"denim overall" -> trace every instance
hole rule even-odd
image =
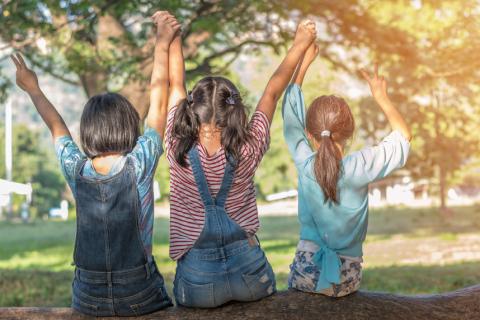
[[[229,301],[255,301],[270,295],[276,291],[275,275],[263,251],[254,237],[250,238],[242,228],[229,217],[225,209],[225,203],[234,178],[235,170],[235,163],[231,156],[227,157],[227,162],[221,187],[215,198],[211,196],[201,164],[197,147],[193,147],[188,154],[195,180],[205,208],[205,222],[202,232],[192,248],[178,261],[174,283],[174,293],[177,304],[189,307],[211,308],[219,306]]]
[[[140,236],[138,221],[140,206],[136,185],[135,169],[131,159],[128,158],[122,170],[113,176],[101,180],[80,176],[86,161],[82,161],[76,168],[76,179],[77,228],[74,254],[75,274],[72,286],[72,308],[82,313],[95,316],[132,316],[146,314],[173,305],[166,292],[163,278],[157,268],[155,261],[147,258]]]

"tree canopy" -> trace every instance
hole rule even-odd
[[[158,9],[169,10],[182,21],[187,71],[187,78],[191,81],[204,74],[231,74],[231,64],[242,54],[264,54],[267,48],[278,54],[288,45],[297,21],[304,16],[317,20],[319,32],[320,56],[327,73],[347,74],[354,78],[358,76],[357,69],[378,60],[388,80],[392,97],[413,127],[414,137],[408,168],[415,177],[426,177],[439,184],[439,192],[445,199],[445,190],[461,169],[475,161],[480,147],[475,130],[479,123],[478,50],[480,46],[480,4],[470,0],[450,1],[418,0],[383,1],[365,0],[334,1],[326,0],[272,0],[236,1],[232,0],[156,1],[135,0],[131,1],[64,1],[34,0],[6,1],[0,3],[0,59],[5,59],[10,49],[22,51],[35,67],[66,83],[82,86],[87,96],[106,90],[118,91],[128,97],[136,106],[143,107],[147,101],[148,81],[152,66],[153,34],[149,16]],[[262,166],[258,175],[272,178],[271,186],[261,182],[263,192],[280,191],[295,185],[295,171],[283,145],[274,139],[271,150],[264,161],[275,165]],[[351,102],[359,121],[359,136],[366,141],[378,140],[388,127],[386,121],[370,98]],[[11,81],[0,70],[0,90],[6,91]],[[282,135],[276,119],[273,129],[273,137]],[[312,87],[306,96],[317,96],[321,94]]]

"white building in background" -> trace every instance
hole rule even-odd
[[[3,209],[8,207],[10,204],[11,194],[17,194],[26,196],[26,204],[30,204],[32,197],[32,188],[31,184],[23,184],[10,181],[6,180],[0,179],[0,218],[2,215]]]
[[[67,220],[68,218],[68,201],[64,200],[63,199],[60,203],[60,207],[58,208],[51,208],[49,211],[49,218],[59,218],[63,220]]]
[[[438,205],[438,196],[432,195],[431,184],[428,179],[422,179],[414,181],[406,172],[399,171],[397,176],[389,177],[373,183],[369,187],[369,205],[372,207],[380,207],[402,205],[409,207],[426,207]],[[448,189],[447,196],[447,205],[454,206],[472,205],[480,201],[480,188],[470,188],[467,190],[464,188],[456,187]]]

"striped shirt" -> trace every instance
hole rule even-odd
[[[174,151],[177,141],[171,137],[173,122],[177,108],[173,107],[169,113],[167,123],[166,139],[165,137],[167,158],[170,164],[170,257],[175,260],[181,258],[194,244],[203,229],[205,210],[190,165],[185,168],[176,163]],[[253,179],[256,170],[269,145],[270,139],[269,129],[270,125],[267,117],[262,112],[256,111],[250,120],[249,129],[252,139],[244,144],[241,151],[242,156],[236,169],[234,180],[225,204],[226,210],[230,217],[244,229],[250,235],[255,234],[259,227],[259,223],[256,199],[256,194]],[[197,142],[193,147],[198,148],[202,165],[211,195],[215,196],[219,190],[223,179],[226,162],[226,157],[223,147],[210,157],[205,148]]]
[[[82,176],[91,177],[100,180],[107,179],[121,171],[125,164],[128,156],[132,159],[135,167],[137,190],[141,205],[138,224],[139,224],[140,234],[146,255],[150,260],[152,253],[152,244],[154,217],[153,179],[158,160],[163,153],[161,136],[152,128],[146,127],[144,134],[137,139],[137,142],[133,150],[125,156],[120,158],[112,167],[107,175],[103,175],[96,172],[92,164],[91,159],[88,159],[81,173]],[[79,149],[77,145],[70,136],[64,136],[56,139],[55,147],[56,149],[56,154],[61,166],[62,172],[70,187],[74,195],[76,194],[75,183],[75,170],[78,162],[86,159],[86,155]]]

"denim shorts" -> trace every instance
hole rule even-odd
[[[178,262],[174,285],[174,293],[178,304],[189,307],[210,308],[219,306],[229,301],[253,301],[261,299],[272,294],[276,291],[276,285],[274,273],[262,249],[257,245],[252,245],[246,240],[240,240],[221,248],[205,249],[192,249]]]
[[[94,272],[84,272],[76,270],[76,274],[72,286],[73,297],[72,298],[72,308],[82,313],[94,316],[137,316],[154,312],[172,305],[171,299],[168,296],[165,287],[163,278],[156,268],[154,263],[151,263],[151,272],[148,278],[135,276],[134,271],[126,277],[111,275],[113,282],[110,286],[96,276]]]

